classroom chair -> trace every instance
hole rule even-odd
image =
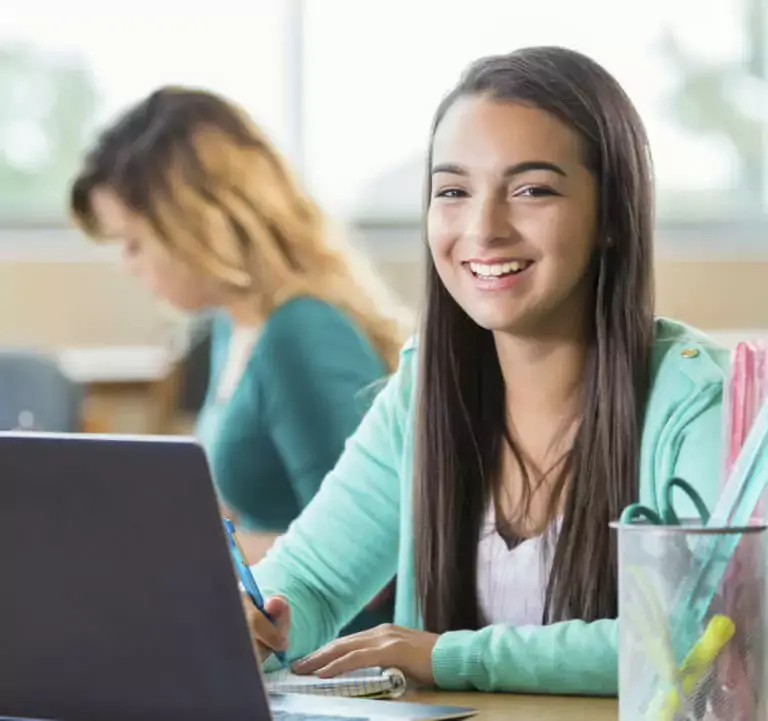
[[[80,432],[82,423],[83,391],[79,384],[67,377],[54,359],[38,351],[12,348],[0,348],[0,430],[22,430],[56,432]]]

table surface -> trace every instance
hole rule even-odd
[[[481,721],[618,721],[618,704],[617,699],[545,696],[534,696],[510,694],[464,693],[421,691],[408,692],[403,698],[404,701],[442,705],[470,707],[479,710],[475,718]]]

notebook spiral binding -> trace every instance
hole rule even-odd
[[[322,679],[315,676],[300,676],[285,670],[272,672],[266,675],[267,688],[270,693],[293,693],[363,698],[396,698],[402,696],[407,688],[407,680],[402,671],[396,668],[383,668],[374,667],[331,678]]]

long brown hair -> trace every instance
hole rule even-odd
[[[433,121],[431,139],[448,109],[459,97],[477,95],[534,106],[552,114],[579,133],[585,150],[585,164],[594,176],[598,190],[598,243],[592,265],[594,306],[589,325],[589,347],[579,426],[549,508],[551,516],[563,496],[564,516],[554,552],[545,601],[544,623],[573,617],[588,621],[617,615],[616,546],[608,524],[637,496],[640,439],[653,334],[652,197],[651,161],[644,126],[633,105],[616,80],[597,63],[578,53],[558,47],[532,47],[474,62],[440,106]],[[504,382],[491,332],[476,325],[449,294],[438,277],[432,258],[426,259],[426,305],[421,333],[414,471],[416,589],[425,627],[432,632],[478,628],[483,624],[476,594],[477,546],[484,511],[497,494],[500,448],[508,441],[528,483],[526,471],[506,425]],[[430,140],[425,203],[430,206],[432,144]]]
[[[390,368],[394,369],[409,326],[408,314],[393,298],[364,258],[353,251],[295,179],[281,156],[253,121],[238,106],[208,91],[164,86],[127,111],[100,135],[71,187],[70,206],[75,223],[89,235],[99,237],[98,221],[92,209],[91,194],[97,188],[109,188],[129,210],[148,221],[160,241],[194,267],[245,293],[252,293],[265,317],[280,304],[299,295],[313,295],[351,314]]]

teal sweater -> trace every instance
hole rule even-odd
[[[412,523],[412,471],[414,396],[417,361],[416,342],[404,347],[398,372],[380,394],[316,497],[289,531],[253,572],[266,595],[284,595],[290,603],[292,615],[288,657],[296,660],[326,643],[397,570],[395,624],[421,629],[414,588],[414,557]],[[432,663],[436,684],[442,688],[570,694],[612,695],[617,692],[617,620],[607,619],[589,623],[574,620],[543,626],[492,625],[479,630],[457,630],[442,634],[433,650]],[[728,356],[700,334],[682,324],[661,320],[657,322],[651,372],[652,385],[647,402],[640,457],[640,501],[656,506],[661,484],[674,474],[689,480],[711,506],[717,494],[720,466],[722,388]],[[676,506],[681,513],[694,515],[693,509],[681,501]]]
[[[302,296],[277,308],[266,322],[231,398],[221,403],[214,396],[227,356],[232,327],[226,315],[217,316],[213,322],[209,390],[197,421],[197,434],[205,450],[221,501],[236,513],[240,524],[249,530],[283,532],[315,495],[325,475],[332,469],[344,449],[345,440],[355,431],[387,374],[386,366],[369,341],[353,321],[337,309],[317,299]],[[362,615],[351,628],[367,626],[391,619],[391,609],[385,605],[376,613]]]

